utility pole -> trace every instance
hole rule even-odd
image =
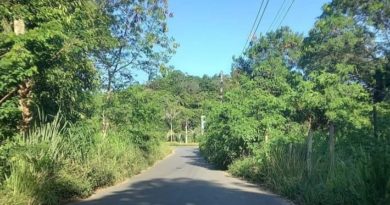
[[[221,71],[220,74],[220,97],[221,103],[223,100],[223,86],[224,82],[223,75],[223,71]]]

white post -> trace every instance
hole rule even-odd
[[[25,33],[25,24],[23,19],[15,19],[14,22],[14,33],[17,35],[21,35]]]
[[[203,114],[201,117],[201,134],[203,135],[204,134],[205,122],[205,117]]]

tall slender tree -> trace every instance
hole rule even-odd
[[[133,77],[134,71],[138,70],[145,71],[151,79],[156,76],[161,66],[167,63],[176,46],[172,38],[167,35],[168,28],[167,19],[173,15],[169,13],[166,0],[154,0],[150,1],[140,0],[125,0],[127,1],[117,0],[111,1],[99,0],[99,5],[110,18],[109,26],[113,39],[94,53],[94,58],[97,66],[102,74],[104,88],[109,92],[116,88],[119,88],[128,85],[133,81]]]

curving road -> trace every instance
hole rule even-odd
[[[97,192],[96,194],[89,198],[72,205],[172,205],[249,205],[253,204],[264,205],[286,205],[290,204],[279,197],[263,190],[257,186],[229,176],[223,171],[215,170],[203,160],[199,153],[198,147],[180,147],[175,149],[174,154],[156,164],[155,166],[123,183]]]

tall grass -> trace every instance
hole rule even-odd
[[[313,168],[310,175],[307,173],[306,168],[305,148],[304,144],[295,144],[292,149],[288,146],[276,146],[268,151],[267,155],[260,155],[243,158],[237,160],[229,166],[229,172],[236,176],[242,177],[260,183],[278,193],[291,199],[299,204],[306,205],[326,204],[330,205],[345,204],[357,205],[380,204],[386,204],[385,198],[380,199],[377,193],[379,191],[374,188],[376,183],[373,177],[376,171],[370,163],[373,161],[372,157],[362,149],[356,149],[353,155],[343,155],[339,152],[334,169],[329,169],[330,165],[326,155],[318,149],[313,154]],[[325,144],[316,146],[327,146]]]
[[[44,118],[25,135],[21,135],[10,141],[0,147],[1,171],[5,178],[0,181],[0,204],[60,204],[62,201],[77,197],[85,197],[91,194],[95,188],[111,185],[137,173],[167,153],[167,149],[160,142],[151,143],[147,149],[141,148],[132,142],[130,133],[123,133],[113,130],[106,138],[100,134],[98,124],[91,121],[84,124],[70,125],[65,122],[58,115],[49,122]]]

